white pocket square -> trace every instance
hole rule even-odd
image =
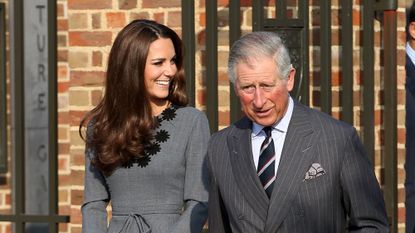
[[[313,163],[309,169],[306,173],[305,176],[304,181],[313,179],[323,175],[325,175],[326,172],[325,171],[321,165],[322,164],[317,163]]]

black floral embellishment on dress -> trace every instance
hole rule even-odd
[[[160,118],[156,118],[155,127],[158,128],[161,126],[162,119]]]
[[[157,132],[155,136],[156,141],[161,142],[166,142],[169,138],[170,137],[169,133],[165,130],[161,130]]]
[[[151,154],[151,156],[157,154],[159,151],[160,153],[161,148],[159,143],[158,142],[154,142],[150,144],[151,145],[146,146],[145,151],[146,155],[150,156]]]
[[[156,132],[153,140],[149,144],[144,146],[144,152],[145,156],[141,158],[136,158],[129,161],[124,167],[128,168],[132,167],[134,163],[141,167],[146,167],[151,161],[151,157],[155,155],[161,151],[161,143],[163,143],[170,139],[170,135],[168,131],[162,129],[158,130],[156,129],[160,128],[163,121],[169,121],[173,120],[176,116],[176,110],[180,107],[173,105],[164,110],[159,116],[155,118],[155,127],[154,132]]]
[[[175,118],[176,114],[176,107],[174,106],[171,107],[166,109],[162,112],[162,119],[165,120],[169,121]]]
[[[151,160],[149,156],[144,156],[146,157],[143,157],[139,159],[136,160],[136,163],[138,163],[138,166],[143,167],[147,166]]]

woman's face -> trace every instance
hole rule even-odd
[[[153,110],[167,105],[167,98],[169,94],[169,89],[172,80],[177,71],[175,50],[171,39],[165,38],[159,38],[150,44],[149,50],[146,62],[144,73],[144,79],[146,88],[150,98],[150,102],[152,106]]]

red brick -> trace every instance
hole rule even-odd
[[[58,123],[61,124],[68,124],[69,122],[69,117],[67,116],[69,116],[67,112],[59,112],[58,117]]]
[[[60,49],[59,51],[58,49],[58,55],[57,53],[58,58],[58,62],[67,62],[68,60],[68,52],[69,51]]]
[[[102,66],[102,61],[103,57],[101,52],[99,51],[93,51],[92,56],[92,65],[95,66]]]
[[[62,178],[59,182],[59,184],[64,186],[67,185],[78,185],[83,186],[84,184],[84,171],[75,170],[71,170],[71,175],[62,175],[58,177]]]
[[[356,26],[360,26],[361,22],[361,20],[360,11],[355,9],[354,9],[352,13],[353,25]]]
[[[221,126],[228,126],[230,123],[230,115],[229,111],[219,111],[218,114],[218,124]]]
[[[58,146],[59,152],[58,150],[59,154],[69,154],[70,151],[69,146],[70,148],[70,144],[66,143],[59,143]]]
[[[163,0],[143,0],[142,3],[142,8],[162,8],[177,7],[181,7],[181,1],[179,0],[167,0],[169,1]]]
[[[58,225],[59,229],[59,232],[68,232],[68,228],[69,226],[68,225],[70,224],[66,223],[59,223],[59,227]]]
[[[229,81],[227,73],[227,71],[220,71],[222,70],[218,71],[218,85],[229,85]],[[234,89],[230,90],[233,91],[233,90]]]
[[[406,212],[404,207],[398,207],[398,223],[405,223],[406,216]]]
[[[340,78],[341,80],[340,76],[340,72],[338,71],[332,71],[331,78],[332,86],[339,86],[341,81]]]
[[[85,155],[83,149],[81,153],[77,153],[72,151],[71,155],[72,161],[71,160],[72,165],[77,166],[84,166],[85,164]]]
[[[63,158],[65,157],[60,156],[58,159],[58,170],[65,171],[69,170],[69,161],[67,157]]]
[[[70,74],[70,85],[71,87],[76,86],[101,86],[104,84],[105,76],[106,73],[101,71],[72,71]]]
[[[205,27],[206,25],[206,14],[205,12],[201,12],[199,15],[199,23],[201,27]]]
[[[332,106],[335,107],[339,106],[340,101],[339,96],[339,92],[336,90],[332,90]]]
[[[87,112],[88,111],[70,111],[70,115],[69,113],[70,119],[70,125],[75,125],[75,126],[79,125],[80,122],[84,117]]]
[[[98,29],[101,28],[101,14],[99,13],[95,13],[97,14],[92,14],[92,26],[94,29]]]
[[[69,82],[59,82],[58,85],[58,93],[63,93],[68,91],[69,84],[67,83]]]
[[[150,14],[147,12],[141,12],[137,13],[134,12],[130,13],[130,21],[137,19],[148,19],[150,18]]]
[[[70,232],[73,233],[82,233],[82,228],[78,226],[71,226],[70,228]]]
[[[405,129],[399,128],[397,131],[397,142],[403,144],[405,143],[405,137],[406,139],[405,133],[406,135]]]
[[[71,209],[71,213],[70,217],[71,219],[71,223],[81,223],[82,221],[82,215],[79,207],[72,207]],[[73,232],[72,230],[71,232]]]
[[[198,104],[203,106],[204,104],[205,106],[206,100],[205,91],[203,90],[198,90],[197,93],[197,100]]]
[[[155,21],[159,23],[164,24],[164,20],[165,16],[164,12],[160,12],[162,13],[155,13],[153,16]]]
[[[92,105],[96,106],[101,100],[103,96],[103,95],[102,91],[98,90],[95,90],[91,92],[91,96],[92,102],[91,100]]]
[[[112,1],[110,0],[68,0],[68,8],[71,9],[83,9],[87,10],[98,9],[107,9],[112,8]]]
[[[11,195],[8,193],[6,193],[5,196],[5,204],[9,206],[10,204],[11,206]]]
[[[83,201],[83,191],[81,190],[72,190],[71,193],[71,204],[74,205],[81,205]]]
[[[118,0],[119,9],[133,9],[137,7],[137,0]]]
[[[64,31],[68,30],[68,23],[67,19],[58,19],[57,22],[57,30],[60,31]]]
[[[58,47],[66,47],[67,45],[67,36],[65,35],[59,35],[57,36],[58,40],[57,38],[58,42]]]
[[[65,206],[60,205],[59,208],[59,214],[62,215],[70,215],[70,206],[64,205]]]
[[[175,11],[173,12],[168,12],[168,19],[166,24],[168,25],[166,26],[173,27],[180,27],[181,25],[181,12]]]
[[[98,32],[100,31],[94,32],[75,31],[73,32],[69,32],[69,45],[72,46],[104,46],[111,45],[112,33],[110,32]]]
[[[121,28],[125,26],[126,24],[125,14],[123,13],[108,13],[106,14],[107,22],[107,27],[110,28]]]
[[[68,76],[68,71],[66,66],[58,66],[58,78],[61,79],[66,79]]]
[[[383,123],[383,114],[382,116],[383,112],[380,110],[375,110],[374,115],[374,123],[375,125],[379,125]]]
[[[336,119],[340,119],[340,112],[336,111],[333,111],[331,114],[332,117]]]
[[[64,4],[60,3],[58,3],[57,6],[57,17],[64,17],[65,15],[65,8]]]

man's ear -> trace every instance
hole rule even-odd
[[[414,41],[415,39],[415,22],[410,22],[408,26],[408,32],[410,36]]]
[[[289,92],[293,90],[295,82],[295,75],[296,71],[295,68],[292,67],[289,72],[287,79],[287,89]]]

